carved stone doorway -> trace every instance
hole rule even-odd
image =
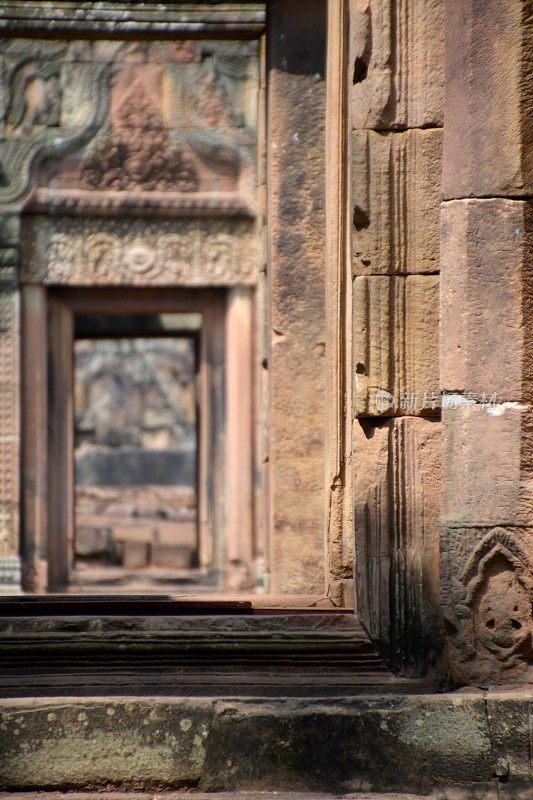
[[[76,398],[74,353],[76,341],[91,342],[121,332],[134,333],[157,325],[159,335],[190,338],[194,340],[197,404],[195,424],[197,430],[195,500],[197,517],[189,566],[194,566],[197,586],[188,585],[185,593],[250,591],[255,585],[255,560],[260,556],[253,542],[252,499],[243,480],[237,495],[228,488],[241,475],[251,474],[247,485],[251,487],[252,433],[241,426],[250,417],[252,370],[251,339],[242,313],[235,325],[234,303],[249,307],[252,295],[223,290],[149,289],[61,289],[27,285],[23,290],[24,350],[23,373],[25,377],[24,408],[25,475],[33,474],[33,481],[27,481],[23,553],[26,581],[49,591],[128,591],[127,569],[105,575],[79,572],[80,545],[75,536],[75,500],[76,496],[74,422]],[[157,509],[158,525],[130,519],[123,508],[115,522],[119,530],[113,533],[109,519],[104,529],[114,548],[124,551],[124,538],[134,539],[145,553],[152,552],[167,537],[172,550],[178,531],[169,521],[165,526]],[[183,593],[183,573],[166,570],[167,579],[147,581],[147,571],[142,591]],[[84,526],[103,527],[102,519],[85,520]],[[134,455],[131,447],[126,459],[130,469]],[[139,574],[131,591],[139,591]],[[103,483],[102,474],[95,481]]]

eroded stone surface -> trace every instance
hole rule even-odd
[[[458,392],[479,400],[492,398],[499,403],[507,401],[526,402],[533,400],[533,364],[530,343],[533,336],[533,277],[532,260],[533,203],[516,200],[492,199],[488,200],[460,200],[444,203],[442,209],[442,266],[440,316],[440,356],[442,389],[448,392]]]
[[[353,269],[355,274],[435,273],[439,268],[439,206],[441,195],[440,180],[442,149],[442,130],[412,130],[400,133],[387,133],[371,131],[354,131],[351,140],[351,170],[353,214]]]
[[[353,698],[326,704],[321,700],[198,700],[71,699],[6,701],[2,703],[0,780],[3,788],[94,789],[115,787],[123,790],[174,789],[191,785],[207,791],[261,790],[294,791],[410,791],[451,793],[496,791],[496,771],[506,759],[508,788],[517,794],[528,786],[529,755],[524,745],[531,690],[519,697],[495,693],[489,696],[489,721],[485,694],[479,691],[455,695]],[[516,741],[510,742],[509,723],[517,719]]]
[[[482,3],[472,0],[458,3],[448,3],[446,9],[446,96],[445,103],[443,184],[444,196],[448,198],[495,196],[524,196],[533,193],[532,123],[533,73],[531,69],[531,54],[533,50],[533,27],[531,23],[531,3],[527,0],[486,0]]]
[[[390,277],[380,276],[357,277],[354,282],[354,360],[355,410],[359,416],[376,415],[435,413],[440,405],[438,363],[438,322],[439,276],[405,276]]]
[[[440,644],[439,550],[441,471],[441,426],[439,421],[410,418],[403,418],[377,424],[373,421],[362,421],[355,424],[355,502],[356,578],[358,614],[374,640],[379,642],[388,659],[395,667],[413,674],[424,672],[430,660],[434,660]]]
[[[284,593],[322,593],[324,589],[324,479],[325,372],[324,177],[324,42],[319,32],[326,32],[323,3],[313,1],[304,7],[298,2],[277,2],[272,4],[271,23],[269,112],[270,188],[274,199],[270,220],[271,273],[270,277],[271,315],[269,453],[270,513],[272,552],[274,566],[272,591]]]
[[[383,129],[392,128],[436,126],[442,123],[442,112],[444,79],[443,68],[444,36],[444,0],[419,0],[413,3],[397,3],[390,0],[351,0],[351,53],[353,120],[354,127]]]
[[[514,679],[531,680],[531,662],[533,658],[533,567],[530,556],[533,543],[533,532],[531,528],[495,527],[461,527],[444,526],[442,536],[442,563],[443,611],[448,624],[447,659],[449,678],[456,684],[476,682],[489,685]]]
[[[485,405],[468,403],[443,409],[444,436],[443,441],[443,519],[446,524],[483,526],[504,525],[529,525],[533,512],[533,425],[532,412],[528,406],[512,403]],[[467,402],[459,396],[456,402]]]

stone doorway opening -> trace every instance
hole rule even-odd
[[[24,550],[31,566],[33,553],[42,554],[30,577],[47,591],[83,594],[163,594],[186,597],[255,592],[262,549],[254,537],[252,483],[252,381],[251,294],[248,290],[124,288],[91,289],[26,286],[23,291],[24,351],[25,471],[33,470],[35,477],[28,487]],[[37,505],[39,513],[32,518],[29,512]]]
[[[198,443],[200,398],[198,376],[202,319],[199,313],[119,315],[75,315],[74,328],[73,407],[74,443],[74,533],[72,586],[87,591],[141,591],[165,590],[197,593],[217,583],[214,571],[200,568],[198,525]]]

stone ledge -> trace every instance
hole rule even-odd
[[[436,794],[426,795],[399,793],[390,793],[358,792],[340,795],[336,794],[313,792],[219,792],[213,793],[195,792],[148,792],[105,792],[105,800],[425,800],[431,800],[431,796],[438,800],[447,800],[451,795]],[[100,792],[69,792],[65,793],[47,792],[30,793],[22,792],[0,792],[0,800],[102,800],[103,796]]]
[[[204,791],[313,791],[340,792],[367,791],[438,792],[439,797],[476,797],[525,798],[531,786],[530,717],[533,687],[520,690],[491,692],[469,691],[442,695],[353,697],[342,700],[279,698],[274,699],[150,698],[33,698],[3,701],[0,706],[0,788],[12,790],[158,790],[197,789]]]
[[[105,800],[431,800],[432,796],[436,800],[446,800],[453,795],[440,793],[429,795],[398,793],[390,793],[358,792],[340,795],[336,794],[313,792],[219,792],[213,793],[195,792],[148,792],[105,792]],[[47,792],[30,793],[22,792],[0,792],[0,800],[102,800],[103,796],[101,792],[69,792],[65,793]],[[454,794],[458,799],[462,796]],[[484,797],[491,797],[490,793]],[[468,797],[473,798],[472,793]]]

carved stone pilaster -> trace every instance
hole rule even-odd
[[[20,218],[16,212],[2,214],[0,222],[0,557],[15,557],[18,550],[19,508],[19,457],[20,435],[19,406],[19,295],[17,287],[17,271]],[[4,578],[8,571],[13,578],[16,571],[0,567],[0,584],[4,582]],[[10,584],[14,581],[5,579]]]

